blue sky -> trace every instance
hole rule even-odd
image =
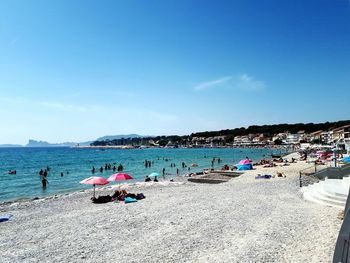
[[[350,2],[346,0],[282,0],[193,1],[187,0],[165,1],[108,1],[74,0],[32,1],[0,0],[0,143],[14,143],[25,144],[29,138],[44,140],[52,142],[92,140],[102,135],[133,133],[146,135],[183,134],[199,131],[225,129],[260,124],[333,121],[349,119],[350,77]]]

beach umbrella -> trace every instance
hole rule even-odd
[[[250,160],[246,159],[241,160],[238,164],[241,165],[251,164]]]
[[[98,185],[105,185],[109,183],[110,182],[105,179],[106,178],[93,176],[88,178],[87,178],[81,181],[80,183],[83,184],[92,184],[93,186],[94,191],[93,194],[94,199],[95,197],[95,186]]]
[[[160,175],[160,174],[156,172],[152,172],[149,176],[150,177],[159,177]]]
[[[242,165],[238,164],[237,166],[237,170],[239,171],[246,170],[252,170],[253,168],[251,164],[240,164]]]
[[[343,161],[344,162],[350,163],[350,157],[345,157],[342,159]]]
[[[114,174],[110,176],[107,180],[110,182],[114,181],[129,180],[134,178],[129,175],[125,173],[116,173],[118,174]]]
[[[115,181],[129,180],[133,179],[133,177],[125,173],[116,173],[118,174],[114,174],[110,176],[107,180],[110,182]],[[120,185],[119,186],[120,188]]]

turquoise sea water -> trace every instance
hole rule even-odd
[[[107,178],[114,173],[113,170],[108,170],[101,173],[97,170],[106,163],[117,164],[121,163],[124,167],[124,171],[132,176],[135,179],[129,182],[143,181],[145,176],[153,172],[157,172],[161,174],[164,167],[168,178],[176,175],[176,169],[179,168],[181,175],[188,173],[188,168],[182,169],[181,163],[185,162],[187,166],[194,163],[198,164],[198,167],[191,167],[191,172],[196,172],[201,171],[205,168],[210,168],[213,157],[218,157],[222,160],[221,164],[215,163],[214,168],[219,168],[226,164],[231,166],[247,156],[255,161],[264,157],[269,157],[271,149],[243,149],[231,148],[219,149],[215,148],[187,149],[134,149],[130,150],[110,149],[53,148],[0,148],[0,201],[4,201],[13,200],[21,198],[30,198],[83,189],[92,188],[88,185],[83,185],[78,182],[92,175],[91,170],[93,166],[97,169],[95,175]],[[49,182],[47,188],[43,191],[39,174],[40,169],[45,169],[48,165],[51,168],[47,177]],[[146,160],[154,161],[151,168],[145,168],[144,161]],[[16,170],[18,174],[8,174],[8,170]],[[171,163],[175,163],[176,167],[170,167]],[[60,177],[63,171],[64,176]]]

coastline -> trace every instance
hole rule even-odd
[[[184,181],[164,184],[160,183],[124,185],[128,192],[143,192],[147,198],[132,204],[116,203],[96,204],[90,203],[91,190],[49,197],[32,201],[1,204],[1,214],[8,213],[14,215],[11,220],[2,224],[0,231],[3,240],[0,250],[3,262],[177,262],[330,262],[341,221],[336,217],[341,210],[331,207],[325,207],[304,201],[301,197],[300,189],[297,185],[298,171],[307,166],[304,162],[270,168],[259,167],[225,183],[213,185],[191,183]],[[255,175],[268,173],[273,174],[278,171],[284,172],[287,177],[264,180],[254,180]],[[112,188],[98,189],[98,194],[111,194]]]
[[[201,172],[205,168],[209,168],[211,163],[211,158],[220,157],[223,162],[214,164],[214,169],[220,169],[223,164],[233,164],[244,158],[248,155],[254,160],[258,160],[262,158],[268,157],[272,150],[268,149],[225,149],[217,148],[169,149],[171,148],[137,150],[139,149],[125,151],[121,150],[86,149],[76,150],[73,148],[39,148],[24,149],[20,151],[24,157],[20,158],[16,151],[2,152],[2,154],[5,158],[5,165],[3,168],[3,173],[0,177],[0,182],[5,190],[0,195],[0,202],[15,201],[18,199],[30,199],[38,197],[49,196],[68,192],[77,191],[88,188],[78,183],[87,177],[92,176],[91,168],[105,166],[106,163],[123,164],[126,172],[134,177],[133,182],[144,180],[144,176],[154,171],[162,173],[162,169],[166,168],[166,176],[176,176],[177,168],[179,168],[181,174],[193,172]],[[43,190],[38,176],[38,171],[50,166],[49,178],[48,176],[49,185],[47,189]],[[114,172],[111,170],[104,170],[106,171],[96,173],[96,176],[109,176]],[[145,169],[144,162],[146,159],[152,161],[152,168]],[[13,170],[17,171],[17,175],[8,175],[8,170]],[[181,167],[182,161],[189,167],[189,169]],[[41,154],[45,155],[42,158],[35,158]],[[172,162],[177,163],[178,167],[172,166]],[[199,165],[195,167],[189,166],[194,163]],[[10,161],[12,157],[14,161]],[[22,186],[17,188],[17,185]]]

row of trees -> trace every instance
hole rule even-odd
[[[148,145],[152,145],[152,141],[155,144],[162,146],[166,146],[170,142],[175,145],[186,145],[189,140],[189,136],[181,136],[174,135],[170,136],[162,136],[152,137],[130,138],[125,138],[109,140],[99,141],[95,141],[89,145],[94,146],[117,146],[130,145],[135,146]]]
[[[153,142],[161,146],[165,146],[169,143],[176,145],[185,145],[192,141],[192,137],[203,137],[205,138],[219,136],[226,136],[225,141],[227,143],[231,143],[234,141],[234,137],[238,136],[242,136],[250,134],[263,134],[266,136],[273,136],[274,134],[286,132],[295,133],[302,130],[306,133],[310,133],[321,130],[326,131],[346,125],[350,125],[350,120],[345,120],[345,121],[318,123],[317,124],[311,123],[303,124],[305,123],[290,124],[260,125],[252,125],[247,128],[243,127],[239,128],[216,131],[209,131],[193,133],[191,135],[179,136],[175,135],[167,136],[147,137],[137,138],[125,138],[110,140],[96,141],[91,144],[93,146],[107,146],[130,145],[134,146],[147,145],[151,145]]]
[[[263,126],[255,125],[249,126],[248,128],[240,127],[242,128],[229,129],[217,131],[211,131],[192,133],[191,136],[201,137],[205,137],[222,136],[222,135],[229,136],[242,136],[250,134],[264,134],[268,136],[271,136],[275,134],[289,131],[291,133],[296,133],[299,131],[303,130],[307,133],[315,132],[321,130],[326,131],[346,125],[350,125],[350,120],[345,120],[343,121],[334,122],[316,123],[318,124],[311,123],[303,124],[305,123],[287,124],[261,125]]]

